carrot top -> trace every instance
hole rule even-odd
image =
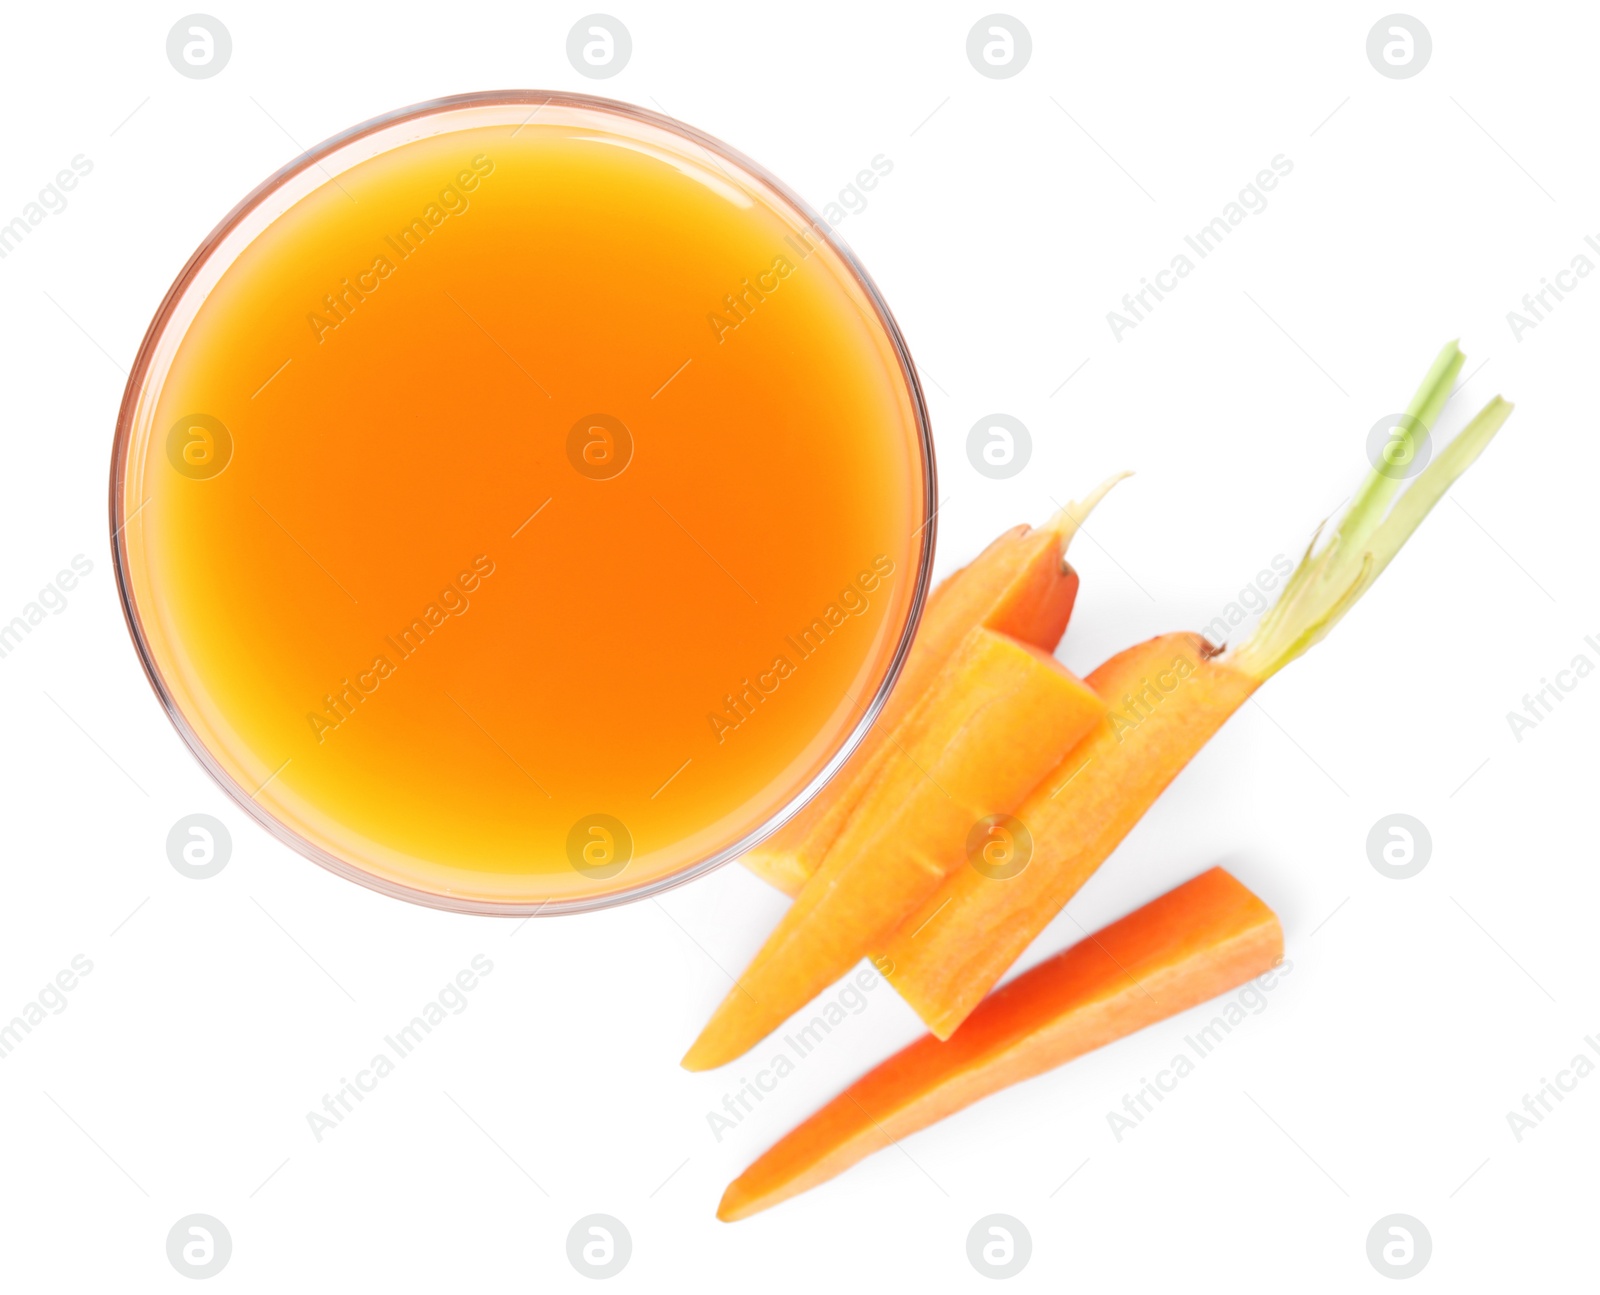
[[[1226,664],[1263,681],[1322,639],[1373,583],[1451,484],[1472,464],[1514,408],[1497,395],[1402,491],[1404,473],[1398,466],[1413,461],[1449,397],[1465,359],[1455,341],[1446,344],[1417,391],[1385,453],[1386,464],[1374,467],[1326,542],[1318,549],[1319,528],[1277,602],[1263,617],[1250,637],[1224,658]]]

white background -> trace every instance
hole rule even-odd
[[[614,80],[583,79],[564,54],[580,6],[284,3],[215,8],[233,35],[233,60],[214,80],[184,80],[164,55],[178,7],[8,5],[0,67],[6,138],[0,219],[9,219],[80,152],[94,171],[0,266],[5,468],[0,478],[0,613],[9,620],[78,552],[95,564],[68,604],[0,663],[5,890],[0,909],[0,1019],[17,1011],[79,953],[94,970],[0,1067],[0,1286],[12,1290],[189,1290],[164,1256],[168,1228],[194,1211],[223,1220],[235,1251],[215,1290],[590,1290],[564,1253],[570,1225],[592,1211],[622,1219],[635,1248],[616,1290],[987,1290],[964,1254],[970,1225],[995,1211],[1023,1220],[1034,1250],[1014,1289],[1387,1290],[1365,1255],[1368,1229],[1394,1211],[1422,1219],[1434,1245],[1416,1289],[1497,1290],[1589,1278],[1600,1077],[1588,1078],[1518,1143],[1505,1116],[1600,1031],[1595,948],[1594,677],[1519,743],[1504,717],[1600,633],[1592,566],[1597,277],[1517,341],[1505,314],[1600,235],[1594,132],[1600,12],[1580,5],[1425,6],[1432,60],[1413,80],[1380,77],[1364,53],[1377,6],[1018,5],[1034,54],[1014,79],[979,77],[964,50],[981,5],[620,5],[633,60]],[[957,1116],[775,1211],[730,1227],[712,1216],[723,1185],[802,1116],[919,1030],[885,986],[720,1143],[705,1118],[755,1065],[689,1076],[676,1059],[781,911],[782,899],[735,865],[658,901],[527,925],[435,914],[341,882],[268,839],[210,782],[170,728],[137,666],[114,595],[106,522],[107,459],[126,368],[167,285],[217,219],[298,150],[379,112],[446,93],[509,86],[581,89],[660,108],[747,151],[820,208],[881,152],[895,169],[840,228],[883,288],[925,377],[941,458],[939,574],[1118,467],[1137,469],[1075,546],[1084,589],[1062,657],[1080,671],[1151,633],[1204,626],[1278,553],[1294,554],[1361,476],[1368,428],[1404,403],[1442,341],[1460,335],[1472,377],[1446,416],[1451,430],[1498,390],[1518,404],[1507,429],[1345,624],[1236,717],[1030,952],[1034,961],[1220,861],[1281,913],[1294,970],[1255,1015],[1120,1144],[1105,1116],[1180,1048],[1197,1015],[1167,1022]],[[320,1145],[305,1117],[477,953],[495,968],[450,1022]],[[1280,152],[1294,172],[1145,322],[1115,341],[1104,317]],[[191,881],[167,864],[165,834],[190,812],[217,814],[234,833],[233,862],[213,881]],[[973,421],[1000,410],[1032,429],[1033,461],[1009,482],[980,478],[963,450]],[[1414,880],[1381,877],[1365,854],[1369,827],[1395,810],[1428,824],[1434,856]]]

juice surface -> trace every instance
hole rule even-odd
[[[521,107],[501,123],[476,115],[332,173],[234,254],[186,326],[157,348],[128,440],[122,495],[125,579],[152,665],[179,712],[225,775],[312,849],[426,895],[517,903],[601,896],[658,878],[742,841],[817,777],[883,684],[908,620],[919,574],[926,487],[914,399],[883,321],[839,254],[757,179],[693,143],[596,110],[553,109],[524,123]]]

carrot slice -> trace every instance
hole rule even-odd
[[[990,996],[948,1043],[927,1035],[867,1074],[768,1150],[725,1190],[717,1214],[724,1222],[745,1218],[832,1178],[861,1159],[997,1091],[1027,1079],[1221,994],[1270,969],[1282,958],[1282,931],[1271,909],[1227,872],[1215,867],[1015,979]]]
[[[1496,396],[1404,487],[1390,463],[1412,461],[1420,446],[1405,443],[1370,474],[1321,548],[1315,536],[1279,598],[1244,643],[1220,661],[1196,635],[1165,636],[1123,653],[1088,677],[1112,707],[1109,727],[1091,734],[1015,812],[1033,836],[1033,859],[1021,874],[1000,882],[972,873],[953,875],[887,945],[892,982],[936,1034],[947,1037],[1131,829],[1165,787],[1255,688],[1326,635],[1377,578],[1453,482],[1474,462],[1511,413],[1511,406]],[[1396,440],[1408,443],[1428,434],[1452,390],[1465,358],[1453,342],[1443,348],[1412,400]]]
[[[745,866],[787,894],[795,896],[814,872],[876,774],[896,732],[930,688],[969,628],[983,624],[1001,627],[1023,641],[1053,650],[1069,620],[1079,585],[1077,573],[1064,561],[1062,541],[1051,529],[1021,526],[1004,533],[970,564],[945,579],[931,597],[899,679],[873,727],[827,787],[782,828],[741,857]]]
[[[815,871],[875,777],[886,751],[892,751],[899,727],[925,695],[971,628],[986,627],[1049,651],[1055,650],[1071,616],[1080,578],[1063,556],[1079,525],[1121,476],[1111,478],[1082,502],[1072,504],[1044,527],[1015,526],[992,542],[974,561],[945,579],[931,595],[901,675],[872,728],[829,784],[779,830],[741,857],[746,867],[785,893],[795,896]]]
[[[1019,874],[998,879],[970,868],[956,873],[908,919],[883,950],[890,981],[936,1035],[947,1038],[1042,929],[1127,834],[1162,791],[1256,687],[1257,681],[1212,660],[1213,650],[1196,634],[1159,636],[1116,656],[1086,678],[1111,709],[1012,812],[1032,836],[1033,856]]]
[[[854,965],[966,859],[965,844],[982,819],[1009,811],[1061,755],[1105,713],[1100,697],[1046,652],[986,628],[972,630],[913,719],[914,740],[888,757],[848,831],[848,848],[832,850],[684,1058],[683,1065],[692,1070],[711,1068],[737,1058]]]

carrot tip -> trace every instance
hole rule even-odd
[[[757,1211],[750,1208],[751,1199],[745,1189],[741,1187],[740,1180],[735,1180],[726,1188],[717,1208],[716,1214],[718,1219],[725,1222],[738,1221]]]
[[[709,1071],[728,1064],[737,1059],[747,1048],[738,1048],[741,1038],[741,1021],[736,1013],[731,1019],[727,1015],[726,1001],[718,1009],[681,1059],[680,1064],[684,1069],[693,1072]]]

